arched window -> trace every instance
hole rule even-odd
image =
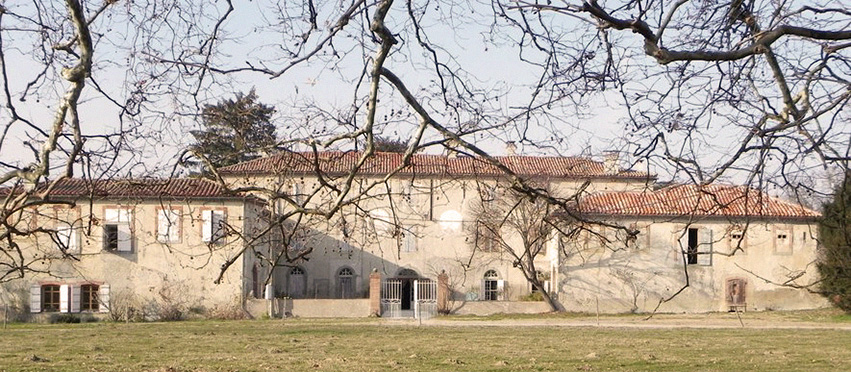
[[[502,290],[501,286],[500,284],[504,281],[499,280],[499,274],[494,270],[489,270],[484,273],[483,279],[483,300],[488,301],[495,301],[500,299]]]
[[[339,270],[337,275],[338,289],[338,298],[355,298],[355,287],[354,282],[355,276],[352,268],[344,267]]]
[[[300,267],[296,266],[291,269],[289,273],[288,280],[288,295],[293,298],[301,298],[305,296],[306,290],[306,277],[304,269]]]

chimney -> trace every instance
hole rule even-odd
[[[514,141],[509,141],[507,142],[506,143],[506,147],[505,151],[507,156],[517,156],[517,147]]]
[[[604,159],[603,166],[605,175],[614,175],[618,173],[620,169],[619,164],[619,152],[611,150],[604,152]]]

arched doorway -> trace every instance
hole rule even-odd
[[[418,273],[411,269],[403,268],[399,270],[394,278],[400,281],[401,285],[401,310],[405,311],[409,311],[413,309],[414,293],[414,281],[420,277]]]

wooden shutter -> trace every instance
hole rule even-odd
[[[70,285],[64,284],[60,286],[60,311],[65,313],[69,312],[70,288]]]
[[[704,228],[699,230],[699,240],[697,249],[698,253],[697,261],[698,265],[707,266],[712,266],[713,238],[713,233],[712,229],[708,228]]]
[[[70,289],[70,311],[75,313],[80,312],[81,304],[81,285],[72,285]]]
[[[99,304],[99,311],[104,313],[109,312],[110,294],[110,286],[107,284],[102,284],[99,288],[98,298]]]
[[[497,281],[497,300],[502,301],[506,300],[505,291],[505,284],[506,286],[505,280],[500,279],[498,280]]]
[[[30,298],[31,296],[30,309],[31,313],[37,313],[41,312],[41,286],[38,284],[32,284],[30,288]]]

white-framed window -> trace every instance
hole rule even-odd
[[[104,213],[103,236],[104,250],[116,252],[131,252],[133,246],[132,209],[116,207],[117,208],[105,208]]]
[[[182,218],[180,209],[172,208],[167,209],[159,208],[157,211],[157,241],[163,243],[175,243],[180,241],[182,226]]]
[[[226,211],[222,209],[209,209],[201,211],[202,219],[202,241],[206,243],[217,244],[225,244],[226,228]]]
[[[498,273],[494,270],[487,270],[483,276],[482,287],[482,300],[487,301],[499,301],[504,300],[505,281],[500,279]]]
[[[30,292],[30,308],[32,313],[49,312],[77,313],[82,312],[109,312],[110,285],[84,282],[67,284],[53,283],[46,283],[32,284]]]
[[[685,254],[686,263],[689,265],[708,266],[712,266],[713,246],[713,230],[709,228],[699,228],[691,227],[684,230],[681,235],[679,243],[681,248]]]

